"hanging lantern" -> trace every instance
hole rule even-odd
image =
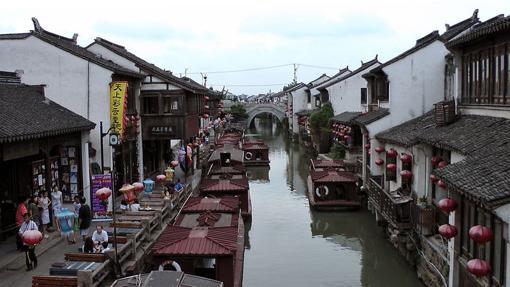
[[[447,197],[442,199],[438,202],[438,208],[445,212],[445,213],[449,213],[453,211],[457,208],[457,204],[456,200]]]
[[[380,159],[375,160],[375,164],[379,166],[382,166],[384,164],[384,160],[379,158]]]
[[[438,163],[442,161],[442,159],[441,158],[437,156],[433,156],[431,159],[431,163],[433,167],[434,165],[434,167],[438,165]]]
[[[387,164],[386,166],[387,170],[392,172],[396,171],[397,167],[396,164],[390,163],[392,164]]]
[[[176,167],[178,165],[178,161],[174,160],[173,162],[172,160],[170,164],[172,165],[172,167]]]
[[[469,237],[474,241],[481,244],[485,243],[491,240],[493,235],[491,229],[485,226],[481,225],[478,225],[471,227],[469,231]]]
[[[370,149],[370,144],[366,144],[364,145],[365,149],[368,149],[366,150]]]
[[[456,227],[452,225],[448,224],[444,224],[440,226],[439,226],[438,230],[440,234],[444,237],[448,239],[455,237],[457,235],[458,231]]]
[[[348,141],[347,140],[351,137],[348,135],[344,135],[343,139],[344,137],[344,140]]]
[[[446,185],[444,181],[443,180],[439,180],[438,179],[437,184],[440,188],[444,188],[442,189],[446,188]]]
[[[433,174],[430,175],[430,180],[434,183],[436,183],[438,180],[437,176]]]
[[[209,109],[209,106],[208,105],[204,105],[204,109]]]
[[[203,114],[202,117],[204,119],[208,119],[209,117],[209,115],[207,114]]]
[[[166,176],[161,174],[156,176],[156,181],[161,183],[161,182],[165,181],[166,177]]]
[[[408,170],[402,170],[400,173],[400,175],[404,178],[408,179],[412,177],[412,172]]]
[[[379,146],[375,148],[375,150],[377,153],[381,153],[385,151],[384,147],[380,146]]]
[[[491,268],[489,264],[489,263],[484,260],[478,259],[472,259],[467,262],[467,268],[469,272],[477,277],[482,277],[486,276],[491,272]]]
[[[439,162],[438,164],[438,168],[443,168],[448,165],[448,162],[443,160],[444,161]]]
[[[400,158],[402,162],[407,163],[411,163],[412,161],[412,156],[408,154],[404,153],[400,156],[402,157]]]
[[[137,182],[136,182],[132,184],[134,186],[134,190],[136,193],[140,192],[144,190],[144,186],[143,183]]]
[[[31,246],[32,246],[36,245],[42,241],[43,237],[42,233],[40,231],[36,230],[28,230],[22,233],[22,240],[24,244]]]
[[[147,194],[151,194],[153,190],[154,186],[154,182],[155,183],[152,179],[148,178],[143,181],[144,187],[144,193]]]
[[[122,194],[123,192],[124,199],[129,203],[133,202],[136,197],[134,193],[134,186],[130,184],[124,184],[119,190]]]
[[[209,97],[208,96],[204,96],[204,100],[207,101],[209,100]]]
[[[386,155],[389,157],[393,157],[391,158],[397,157],[398,154],[396,150],[392,148],[386,152]]]
[[[107,188],[108,187],[104,187],[99,189],[95,192],[96,196],[100,201],[102,205],[106,206],[108,203],[108,199],[112,193],[111,189]]]

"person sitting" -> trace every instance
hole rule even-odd
[[[127,204],[126,200],[122,200],[120,206],[121,211],[124,212],[128,210],[129,208],[128,204]]]
[[[140,207],[140,205],[138,199],[135,199],[133,204],[131,204],[131,211],[139,211]]]
[[[85,253],[95,253],[94,242],[90,236],[88,237],[86,237],[84,242],[83,251]]]
[[[108,235],[106,231],[104,230],[102,225],[97,225],[96,228],[96,232],[95,230],[92,236],[92,239],[94,243],[96,251],[100,252],[108,247]]]

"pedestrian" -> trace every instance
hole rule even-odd
[[[90,226],[91,222],[91,211],[90,207],[86,204],[86,200],[83,196],[80,199],[81,206],[79,210],[79,224],[80,234],[82,235],[82,239],[85,241],[86,237],[88,234],[88,230]]]
[[[83,248],[82,248],[84,253],[94,253],[94,242],[90,236],[89,236],[85,238]]]
[[[120,208],[123,213],[124,212],[128,211],[129,207],[127,201],[123,199],[122,201],[121,199]]]
[[[32,221],[34,221],[38,227],[38,230],[41,226],[41,219],[40,212],[38,204],[39,204],[39,197],[33,195],[30,200],[29,202],[28,211],[30,214]]]
[[[177,184],[176,182],[174,189],[175,187],[175,192],[177,192],[177,193],[181,191],[183,187],[183,186],[180,181],[180,179],[177,179]]]
[[[79,211],[81,207],[80,198],[77,194],[73,199],[74,199],[73,205],[74,211],[73,231],[73,237],[72,244],[75,244],[76,242],[76,238],[79,231]]]
[[[50,222],[49,207],[51,205],[51,201],[48,196],[48,192],[44,190],[43,195],[43,196],[40,201],[40,207],[42,207],[42,211],[41,218],[43,228],[42,229],[42,233],[44,234],[44,238],[49,238],[49,236],[47,233],[47,227]]]
[[[62,204],[62,192],[58,189],[56,185],[53,185],[51,194],[51,198],[53,215],[53,223],[55,227],[58,227],[57,218],[57,214],[61,212]]]
[[[31,246],[24,244],[23,246],[23,250],[25,251],[27,271],[29,271],[37,267],[37,258],[35,252],[35,246]],[[38,230],[38,228],[36,224],[30,219],[30,215],[28,212],[23,215],[23,219],[24,221],[20,228],[18,232],[18,234],[21,238],[26,231],[31,230]]]
[[[18,232],[16,238],[16,244],[18,252],[23,250],[23,245],[22,240],[19,234],[19,232],[20,228],[24,221],[23,214],[27,213],[27,209],[25,201],[26,201],[26,196],[22,196],[18,198],[18,203],[15,216],[17,228],[18,228]]]
[[[95,245],[96,252],[101,252],[105,249],[108,248],[108,235],[106,231],[104,230],[102,225],[97,225],[95,230],[92,236],[92,239]]]

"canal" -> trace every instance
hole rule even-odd
[[[245,258],[243,286],[247,287],[270,286],[394,286],[422,286],[414,271],[384,237],[382,229],[376,225],[374,218],[367,210],[355,212],[316,212],[309,209],[306,193],[306,181],[309,156],[302,145],[291,143],[278,125],[256,118],[255,127],[246,132],[263,139],[270,149],[270,169],[253,168],[248,170],[253,211],[252,223],[247,235]]]

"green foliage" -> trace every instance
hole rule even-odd
[[[331,103],[327,102],[328,103],[324,103],[320,109],[313,112],[310,117],[310,125],[312,132],[313,133],[317,134],[321,129],[323,129],[327,131],[329,128],[329,121],[334,115],[333,109]]]
[[[293,87],[297,85],[297,82],[293,81],[292,82],[288,84],[283,87],[283,91],[284,91]]]
[[[334,144],[331,148],[330,152],[329,154],[332,159],[336,160],[340,159],[344,159],[345,155],[345,149],[342,145],[336,144]]]
[[[242,104],[234,104],[236,105],[232,105],[230,109],[230,113],[231,113],[235,120],[242,120],[247,118],[248,116],[244,107]]]

